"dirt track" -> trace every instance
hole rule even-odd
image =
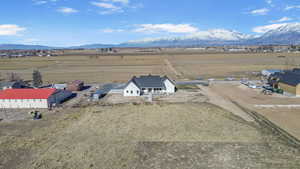
[[[209,102],[213,104],[217,105],[231,112],[237,116],[241,117],[243,119],[248,122],[254,122],[254,119],[241,109],[235,105],[228,99],[224,97],[223,97],[217,93],[213,91],[213,89],[204,86],[198,85],[198,87],[202,90],[203,94],[209,98]]]

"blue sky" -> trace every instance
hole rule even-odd
[[[173,36],[183,36],[195,34],[213,29],[223,29],[234,30],[246,34],[260,34],[273,29],[283,24],[291,22],[299,22],[300,18],[300,0],[190,0],[181,1],[175,0],[2,0],[0,8],[0,43],[10,43],[37,44],[55,46],[67,46],[96,43],[105,43],[107,44],[124,42],[132,40],[138,40],[146,38],[153,38]]]

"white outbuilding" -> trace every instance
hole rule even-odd
[[[0,92],[0,108],[15,108],[13,109],[22,108],[50,108],[54,105],[56,105],[60,103],[70,97],[71,97],[72,93],[69,91],[53,89],[54,88],[46,88],[42,89],[8,89],[1,91]]]
[[[170,94],[175,93],[176,89],[175,83],[166,76],[162,77],[158,76],[149,75],[147,76],[133,77],[127,84],[124,89],[123,91],[123,95],[126,96],[137,96],[146,95],[150,94],[155,95]]]

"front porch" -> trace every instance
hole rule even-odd
[[[152,94],[153,95],[159,95],[165,93],[165,90],[162,88],[142,88],[142,90],[141,94],[144,95]]]

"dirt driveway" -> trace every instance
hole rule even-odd
[[[277,95],[271,96],[267,96],[260,93],[260,90],[256,89],[251,89],[246,87],[242,85],[234,85],[226,84],[218,85],[216,84],[210,87],[210,88],[224,98],[234,101],[247,108],[261,114],[274,123],[278,126],[285,130],[289,133],[296,137],[300,140],[300,125],[299,121],[300,117],[300,108],[280,108],[276,107],[272,108],[262,108],[256,105],[300,105],[300,98],[290,98],[283,96]]]

